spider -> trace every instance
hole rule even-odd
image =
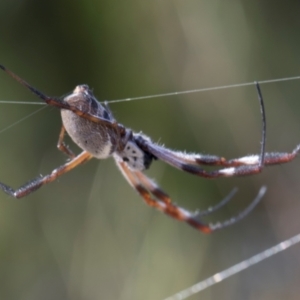
[[[230,200],[235,192],[235,189],[217,205],[202,212],[192,213],[172,203],[171,198],[153,181],[142,172],[149,168],[153,160],[161,160],[178,169],[205,178],[216,178],[248,175],[260,173],[265,165],[281,164],[292,161],[300,151],[300,144],[291,153],[281,153],[277,152],[265,153],[265,144],[266,128],[265,114],[262,96],[258,83],[256,85],[260,102],[263,124],[261,151],[259,155],[250,155],[228,160],[223,157],[213,155],[191,154],[172,150],[152,142],[150,138],[141,133],[136,133],[116,121],[106,103],[103,105],[99,103],[87,85],[78,85],[71,94],[61,99],[47,96],[30,85],[11,71],[0,65],[1,69],[40,98],[49,105],[57,107],[61,110],[62,126],[59,136],[57,147],[69,157],[69,161],[57,168],[47,175],[38,177],[15,189],[5,184],[0,182],[0,188],[7,194],[16,198],[21,198],[35,191],[44,185],[53,181],[60,176],[94,157],[100,159],[105,159],[112,156],[127,181],[140,195],[149,206],[154,207],[173,218],[187,223],[191,226],[204,233],[208,233],[231,225],[242,219],[251,211],[264,195],[266,188],[262,187],[257,196],[244,210],[237,215],[227,220],[213,224],[207,224],[201,221],[200,217],[214,212]],[[75,155],[64,142],[64,136],[66,132],[77,145],[83,150],[79,155]],[[206,171],[200,166],[219,166],[219,170]]]

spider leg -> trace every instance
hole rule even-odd
[[[197,165],[187,164],[184,159],[181,158],[174,155],[170,155],[170,150],[152,143],[145,141],[143,146],[147,145],[142,149],[145,149],[153,155],[159,159],[169,164],[174,167],[184,171],[201,177],[208,178],[215,178],[224,177],[239,176],[257,174],[261,172],[263,164],[259,163],[254,165],[243,165],[235,167],[231,167],[225,168],[218,170],[207,171]],[[259,162],[261,162],[261,158],[260,156]]]
[[[140,181],[153,195],[167,204],[171,203],[171,200],[169,196],[152,180],[143,173],[139,171],[134,172]],[[205,216],[211,214],[216,211],[218,210],[230,201],[236,193],[238,189],[234,188],[228,195],[217,204],[214,206],[210,207],[206,210],[198,211],[194,214],[194,216],[199,217]]]
[[[226,158],[213,155],[207,155],[186,153],[178,151],[171,150],[158,145],[154,143],[153,147],[149,147],[150,152],[154,148],[156,148],[156,151],[162,152],[166,155],[170,157],[174,160],[180,161],[184,164],[193,165],[222,166],[225,167],[232,167],[245,166],[258,165],[261,156],[257,154],[244,156],[242,157],[230,159],[227,160]],[[300,152],[300,143],[290,152],[266,152],[264,156],[263,164],[266,166],[288,163],[295,159]],[[148,149],[148,144],[146,148]]]
[[[18,82],[40,98],[49,105],[57,107],[62,109],[66,109],[71,111],[75,113],[77,115],[84,118],[89,120],[95,123],[100,123],[106,126],[113,128],[122,134],[125,133],[125,129],[123,125],[119,124],[115,121],[111,121],[91,114],[91,113],[83,111],[75,107],[70,105],[64,101],[54,97],[51,97],[47,96],[29,84],[24,80],[2,65],[0,65],[0,69],[1,69]]]
[[[64,126],[62,125],[61,131],[60,132],[58,141],[57,146],[58,149],[67,155],[72,159],[75,158],[76,155],[73,152],[64,142],[64,138],[65,134],[66,131]]]
[[[236,188],[234,188],[229,194],[218,203],[216,205],[212,206],[205,210],[197,211],[195,215],[195,216],[200,217],[202,217],[213,213],[218,210],[230,201],[236,193],[238,189]]]
[[[187,223],[191,226],[204,233],[211,233],[211,232],[231,225],[237,222],[245,217],[254,208],[264,195],[266,189],[262,188],[257,196],[246,209],[236,216],[222,222],[214,224],[206,224],[202,222],[196,218],[195,214],[191,213],[184,209],[179,207],[172,203],[170,197],[162,190],[152,181],[142,173],[138,171],[133,171],[129,169],[125,162],[119,161],[116,160],[117,164],[122,172],[124,176],[132,187],[141,195],[144,200],[149,206],[154,207],[159,210],[171,217],[177,220],[182,221]],[[152,195],[157,198],[158,199],[153,199]]]
[[[162,212],[163,212],[171,217],[176,219],[180,221],[184,221],[199,230],[205,233],[211,233],[210,226],[202,223],[193,217],[193,214],[187,211],[172,204],[167,194],[166,194],[161,190],[158,192],[163,195],[162,199],[157,200],[152,198],[151,194],[139,181],[136,176],[136,172],[131,171],[124,162],[116,161],[122,173],[128,182],[140,195],[144,200],[146,204],[157,209]]]
[[[224,228],[232,225],[238,222],[247,216],[255,207],[260,201],[265,194],[267,189],[265,186],[262,186],[259,191],[257,195],[251,203],[242,211],[237,215],[221,223],[211,224],[210,226],[212,231],[216,231],[215,230]]]
[[[196,160],[194,164],[187,163],[191,160],[191,157],[184,154],[178,155],[178,153],[153,143],[149,140],[142,137],[141,135],[136,137],[136,142],[144,151],[149,153],[171,165],[177,168],[192,174],[207,178],[216,178],[221,177],[240,176],[245,175],[256,174],[261,172],[264,165],[265,152],[266,132],[266,118],[264,104],[263,99],[260,88],[258,83],[256,83],[256,86],[258,94],[258,100],[259,100],[262,118],[262,128],[261,149],[257,164],[247,166],[249,165],[240,165],[242,166],[224,168],[219,170],[211,171],[207,171],[203,169],[198,166],[199,162]],[[216,163],[224,163],[225,159],[216,157],[210,157],[208,161]]]
[[[177,168],[199,176],[210,178],[233,176],[247,175],[259,173],[265,165],[283,164],[292,161],[297,156],[300,151],[300,143],[291,153],[275,152],[265,153],[266,131],[266,117],[263,99],[259,84],[255,82],[258,95],[258,100],[259,100],[262,119],[262,128],[261,149],[260,154],[244,156],[245,157],[236,158],[228,160],[223,157],[213,155],[191,154],[183,152],[171,150],[151,142],[149,139],[145,138],[141,135],[136,136],[135,140],[139,147],[145,151]],[[216,171],[208,172],[199,167],[199,165],[221,166],[226,168]]]
[[[6,193],[11,196],[15,198],[21,198],[35,191],[45,184],[49,183],[53,181],[58,177],[71,170],[81,164],[85,163],[93,157],[90,153],[84,151],[70,161],[59,167],[53,170],[50,174],[43,176],[38,177],[30,181],[24,185],[14,190],[14,189],[9,186],[5,184],[0,182],[0,188]]]
[[[296,158],[296,157],[300,151],[300,145],[296,146],[296,148],[289,153],[277,152],[265,153],[266,131],[266,120],[264,104],[262,94],[258,83],[256,83],[262,118],[262,129],[261,150],[259,155],[251,155],[229,160],[222,157],[209,155],[203,156],[199,154],[188,154],[168,149],[153,143],[149,140],[145,139],[141,136],[136,139],[137,144],[145,151],[149,152],[156,157],[179,169],[201,177],[212,178],[237,176],[248,175],[260,173],[265,165],[270,165],[281,164],[289,162]],[[226,167],[219,170],[207,171],[198,166],[203,164],[206,165],[217,165]]]
[[[265,155],[264,160],[263,162],[265,166],[269,166],[278,164],[282,164],[290,162],[296,158],[300,151],[300,144],[299,144],[290,152],[266,152]],[[260,156],[258,155],[248,155],[250,156],[246,156],[238,158],[228,160],[224,166],[230,166],[249,165],[254,165],[258,163],[259,161]]]

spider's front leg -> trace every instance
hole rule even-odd
[[[100,124],[114,130],[119,130],[122,134],[124,130],[122,125],[117,123],[115,120],[109,120],[99,116],[91,114],[90,112],[81,110],[81,109],[73,105],[68,104],[65,100],[67,99],[65,98],[62,100],[55,97],[50,97],[44,94],[40,91],[35,88],[28,83],[17,75],[2,65],[0,63],[0,68],[15,80],[25,87],[41,99],[47,104],[58,108],[67,110],[71,111],[80,117],[81,117],[97,124]]]
[[[11,196],[15,198],[21,198],[35,191],[44,185],[53,181],[58,177],[71,170],[81,164],[85,163],[93,157],[90,153],[84,151],[70,161],[54,170],[48,175],[38,177],[32,180],[19,188],[15,189],[5,184],[0,182],[0,188],[6,193]]]

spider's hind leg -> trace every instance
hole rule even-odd
[[[213,224],[206,224],[199,219],[199,214],[194,214],[172,203],[171,198],[158,186],[150,179],[140,171],[132,171],[125,162],[116,160],[117,164],[130,185],[135,189],[149,206],[154,207],[169,216],[179,221],[187,222],[191,226],[204,233],[210,233],[216,230],[224,228],[234,224],[242,219],[249,214],[262,198],[266,190],[265,186],[262,188],[256,198],[252,201],[248,207],[237,215],[227,220]],[[213,212],[222,206],[232,198],[233,194],[233,192],[218,205],[212,208],[209,212],[209,209],[206,214]]]

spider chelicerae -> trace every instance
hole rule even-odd
[[[145,169],[149,168],[153,160],[161,160],[180,170],[205,178],[216,178],[248,175],[260,173],[265,165],[281,164],[292,161],[300,151],[300,144],[291,153],[281,153],[277,152],[265,153],[266,120],[263,101],[259,85],[256,85],[260,102],[263,124],[261,150],[259,155],[250,155],[228,160],[222,157],[213,155],[191,154],[179,151],[174,151],[152,142],[150,138],[141,133],[136,133],[117,122],[106,104],[100,104],[87,85],[78,85],[71,94],[62,99],[46,96],[0,64],[1,69],[40,98],[49,105],[60,109],[63,124],[60,132],[57,148],[70,157],[68,162],[52,171],[49,175],[40,176],[30,181],[24,185],[16,189],[0,182],[0,188],[9,195],[16,198],[21,198],[35,191],[45,184],[52,182],[58,177],[93,158],[104,159],[112,156],[124,176],[129,183],[141,196],[147,204],[180,221],[184,221],[193,227],[205,233],[210,233],[215,230],[223,228],[233,224],[245,217],[255,206],[264,195],[266,188],[262,187],[257,196],[248,207],[237,215],[227,220],[213,224],[207,224],[201,221],[200,217],[214,212],[230,200],[234,193],[235,189],[217,205],[201,212],[192,213],[172,203],[171,198],[152,180],[142,173]],[[64,142],[64,136],[66,132],[77,145],[83,150],[79,155],[75,155]],[[202,166],[219,166],[219,170],[206,171]]]

